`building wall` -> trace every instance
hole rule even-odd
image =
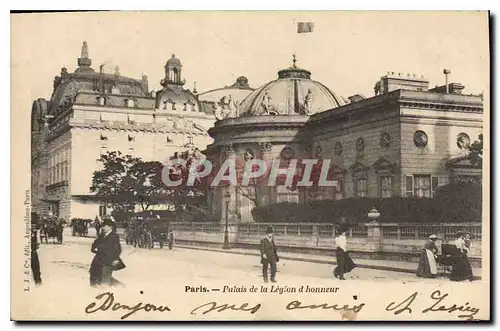
[[[344,121],[337,121],[333,120],[325,123],[329,132],[319,132],[312,150],[317,151],[320,145],[322,158],[331,158],[333,164],[340,165],[345,171],[343,192],[345,197],[356,197],[355,178],[367,176],[367,197],[380,197],[379,180],[380,173],[373,167],[374,163],[382,157],[396,164],[391,175],[393,196],[398,195],[400,184],[397,168],[400,162],[400,149],[401,139],[399,127],[399,118],[394,116],[398,109],[378,109],[368,113],[357,119],[350,118]],[[366,172],[354,172],[350,169],[357,161],[369,168]],[[381,133],[387,133],[391,139],[388,147],[381,145]],[[356,149],[356,142],[361,138],[364,142],[364,151],[359,154]],[[342,155],[335,155],[335,147],[338,141],[342,144]],[[333,198],[332,194],[327,198]]]
[[[467,155],[467,149],[460,149],[457,144],[457,136],[461,133],[465,133],[469,136],[471,144],[477,140],[482,131],[482,114],[447,112],[426,109],[423,115],[421,110],[402,109],[401,128],[401,180],[403,184],[401,188],[401,194],[404,196],[415,190],[404,176],[427,175],[437,177],[437,186],[443,185],[449,182],[449,171],[446,167],[446,162],[455,157]],[[417,147],[414,141],[414,133],[419,130],[425,132],[428,138],[427,146],[423,147]],[[432,192],[438,187],[433,187],[431,191]]]

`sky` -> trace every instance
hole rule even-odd
[[[144,72],[148,77],[151,90],[160,88],[160,80],[164,77],[164,64],[174,52],[183,64],[182,76],[186,81],[186,88],[192,89],[195,80],[199,92],[230,85],[240,76],[246,76],[251,86],[256,88],[277,77],[277,70],[292,66],[292,54],[296,54],[298,66],[310,70],[313,79],[321,82],[338,94],[346,98],[357,93],[372,97],[374,84],[389,71],[423,75],[430,81],[430,87],[444,84],[443,69],[451,69],[450,81],[465,84],[465,93],[481,93],[489,88],[489,74],[488,17],[486,12],[244,12],[158,12],[127,12],[22,14],[11,16],[12,36],[12,80],[14,97],[30,112],[32,100],[41,97],[50,98],[54,76],[59,75],[62,67],[67,67],[70,72],[75,71],[83,40],[87,41],[93,68],[98,72],[100,63],[106,63],[106,72],[112,72],[115,65],[119,66],[121,75],[139,79]],[[297,22],[314,22],[314,32],[306,34],[297,34]]]

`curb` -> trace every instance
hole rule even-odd
[[[175,247],[186,249],[196,250],[217,252],[221,253],[251,256],[261,256],[257,253],[247,252],[237,252],[235,251],[215,249],[206,247],[198,247],[186,245],[175,245]],[[416,274],[414,269],[403,268],[384,266],[371,265],[367,264],[356,264],[356,267],[366,269],[381,270],[395,272],[400,272],[405,273]],[[280,260],[287,260],[303,262],[307,262],[321,264],[331,265],[335,265],[338,263],[311,258],[294,257],[284,256],[280,256]],[[481,280],[481,276],[473,276],[473,280]]]

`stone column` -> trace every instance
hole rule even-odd
[[[260,142],[259,145],[261,152],[263,161],[269,166],[272,164],[272,143],[270,142]],[[272,203],[273,199],[273,194],[275,190],[275,188],[273,188],[269,187],[267,182],[263,182],[261,189],[262,195],[260,198],[262,199],[261,202],[266,205]]]
[[[371,249],[373,250],[375,256],[381,255],[383,251],[383,241],[380,223],[376,222],[371,222],[365,224],[367,227],[367,238],[369,241],[371,245]]]

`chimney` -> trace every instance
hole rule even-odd
[[[447,69],[444,69],[443,72],[445,76],[445,84],[446,94],[449,94],[449,90],[448,75],[451,74],[451,70]]]

